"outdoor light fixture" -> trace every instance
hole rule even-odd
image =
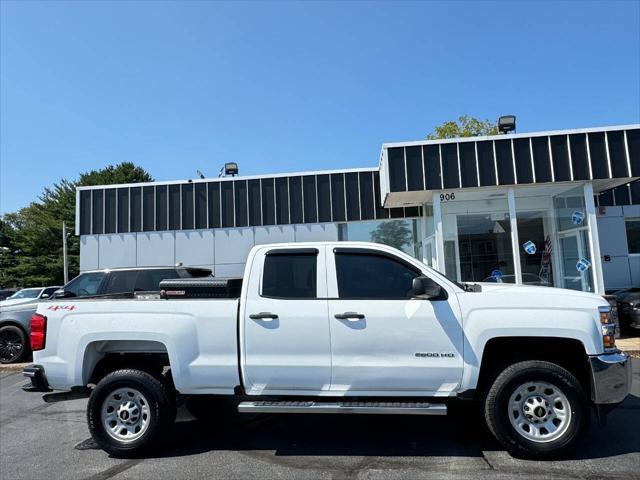
[[[229,163],[225,163],[224,168],[225,176],[229,175],[234,176],[238,175],[238,167],[237,163],[233,162],[227,162]]]
[[[196,171],[198,172],[196,172],[200,179],[205,179],[205,175],[199,170]]]
[[[508,115],[499,117],[498,122],[498,129],[499,133],[504,134],[511,132],[515,132],[516,126],[516,119],[515,115]]]

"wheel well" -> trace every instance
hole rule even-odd
[[[556,364],[566,369],[576,376],[587,396],[590,396],[590,373],[587,354],[582,343],[578,340],[566,338],[530,337],[502,337],[489,340],[485,346],[483,353],[479,377],[476,392],[481,395],[487,390],[500,372],[514,363],[526,360],[545,360]]]
[[[85,385],[98,383],[103,377],[116,370],[123,369],[136,369],[144,371],[160,379],[171,377],[166,373],[170,365],[169,357],[165,346],[158,342],[146,341],[137,342],[125,341],[98,341],[88,345],[84,353],[83,370],[83,381]]]

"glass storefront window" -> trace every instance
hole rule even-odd
[[[422,252],[420,238],[422,238],[421,223],[421,219],[400,219],[396,220],[367,221],[343,223],[338,225],[338,239],[341,241],[364,241],[385,244],[398,249],[418,259],[422,259]]]
[[[516,213],[519,245],[518,252],[521,266],[523,283],[527,284],[551,286],[586,291],[594,291],[588,236],[589,230],[583,184],[563,191],[557,186],[543,193],[533,189],[514,189],[516,204]]]
[[[446,276],[465,282],[488,282],[515,283],[515,279],[509,211],[506,192],[474,192],[474,197],[441,203]]]
[[[594,291],[588,235],[588,217],[586,213],[584,187],[581,185],[554,197],[554,211],[557,223],[561,260],[560,266],[561,268],[562,286],[566,288],[585,291]]]

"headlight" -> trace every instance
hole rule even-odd
[[[615,339],[615,331],[616,325],[612,317],[612,311],[611,306],[601,306],[598,307],[602,333],[603,345],[606,351],[616,350]]]

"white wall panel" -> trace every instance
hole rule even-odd
[[[215,259],[216,266],[223,264],[245,264],[249,252],[254,245],[254,235],[253,228],[219,229],[214,231]]]
[[[336,224],[332,223],[325,223],[321,224],[295,225],[295,241],[299,242],[316,241],[334,241],[338,240],[338,228]]]
[[[113,234],[99,235],[99,268],[136,267],[136,233],[127,233],[125,234]]]
[[[166,266],[175,265],[175,236],[174,232],[151,232],[147,233],[137,233],[137,266]]]
[[[222,264],[224,265],[216,264],[215,275],[217,278],[242,277],[244,273],[245,263],[238,263],[234,264]]]
[[[282,226],[276,226],[254,227],[255,233],[255,245],[278,243],[293,242],[295,241],[295,228],[291,225],[286,225]]]
[[[191,231],[179,231],[175,233],[175,262],[182,262],[184,266],[197,266],[212,265],[215,263],[214,250],[214,234],[212,230],[195,230]]]
[[[626,288],[631,286],[631,273],[629,269],[629,257],[625,256],[615,256],[610,257],[610,261],[602,261],[604,285],[606,289],[611,289]]]
[[[79,267],[81,272],[83,271],[95,269],[99,269],[99,240],[97,235],[83,235],[80,239],[80,263]]]
[[[617,216],[609,216],[605,217],[599,217],[597,221],[598,234],[600,245],[601,255],[619,256],[628,254],[628,250],[625,226],[624,218]]]
[[[636,287],[640,287],[640,255],[630,255],[628,258],[631,277],[631,286]]]

